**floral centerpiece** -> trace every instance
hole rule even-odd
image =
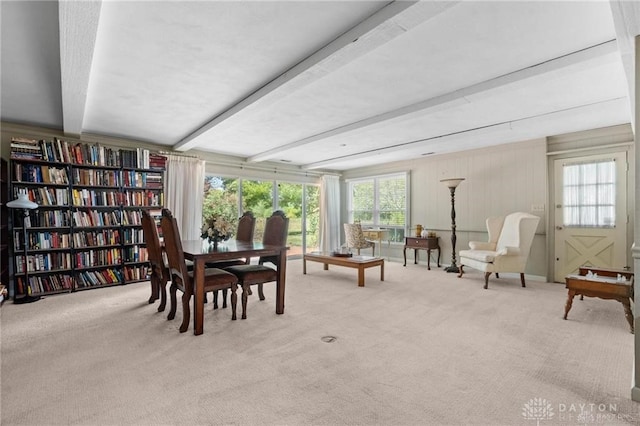
[[[221,241],[225,241],[232,237],[236,229],[236,225],[235,221],[220,214],[214,214],[203,218],[203,224],[201,230],[201,238],[207,239],[216,246]]]

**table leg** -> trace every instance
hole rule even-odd
[[[419,250],[418,249],[414,249],[414,264],[417,264],[418,262],[418,254]]]
[[[630,331],[633,335],[634,331],[634,319],[633,314],[631,310],[630,303],[628,298],[625,298],[619,301],[623,304],[625,315],[630,327]]]
[[[324,265],[323,268],[325,270],[329,270],[329,265],[326,263],[322,264]]]
[[[427,262],[428,270],[430,270],[430,259],[431,249],[427,249]]]
[[[200,335],[203,333],[204,307],[204,276],[205,262],[200,259],[195,259],[194,289],[195,288],[193,311],[194,310],[194,320],[193,326],[195,335]]]
[[[362,265],[358,267],[358,286],[360,287],[364,287],[365,271],[364,273],[365,268]]]
[[[380,276],[380,280],[383,281],[384,281],[384,263],[383,263],[379,266],[381,266]]]
[[[568,293],[568,297],[566,302],[564,318],[566,321],[568,313],[570,310],[572,306],[572,301],[576,293],[576,291],[574,290],[569,290]]]
[[[403,266],[406,266],[406,249],[407,251],[406,245],[403,250],[404,259],[404,263]]]
[[[306,265],[306,260],[303,256],[303,274],[306,274],[307,272],[306,268],[307,264]]]
[[[437,263],[437,267],[440,267],[440,258],[441,252],[439,247],[437,248],[438,252]]]
[[[278,258],[278,277],[276,287],[276,314],[284,314],[284,309],[285,303],[286,265],[287,261],[286,248],[283,248],[280,252]]]

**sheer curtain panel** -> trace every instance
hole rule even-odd
[[[177,221],[182,239],[199,239],[202,222],[202,212],[204,196],[205,161],[195,158],[173,155],[168,155],[165,189],[166,193],[166,206],[173,214]]]
[[[341,226],[340,221],[340,193],[339,176],[324,175],[321,179],[320,196],[320,242],[319,246],[321,251],[329,252],[340,247],[340,241],[341,237],[340,230]]]

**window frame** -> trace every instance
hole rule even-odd
[[[394,235],[401,231],[402,235],[401,241],[390,236],[390,242],[396,244],[404,244],[404,238],[407,234],[408,226],[410,222],[410,176],[409,172],[396,172],[392,173],[355,178],[345,180],[347,187],[347,216],[350,223],[354,222],[354,211],[353,189],[354,185],[373,182],[373,208],[371,211],[372,223],[363,223],[363,226],[377,228],[375,227],[397,230]],[[393,225],[380,223],[381,210],[380,205],[380,181],[395,178],[401,178],[405,180],[404,207],[404,224],[398,225]]]

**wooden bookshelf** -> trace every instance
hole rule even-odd
[[[164,175],[166,158],[143,149],[115,149],[98,145],[71,143],[62,140],[40,141],[16,138],[12,141],[10,187],[9,194],[16,197],[19,191],[26,190],[31,200],[39,204],[38,208],[30,212],[27,225],[27,260],[23,254],[23,217],[14,211],[13,222],[14,295],[24,294],[24,269],[26,264],[32,295],[43,295],[117,285],[148,280],[148,259],[141,224],[141,211],[145,209],[161,209],[164,204]]]
[[[10,256],[9,251],[9,241],[8,210],[5,204],[9,201],[8,198],[9,193],[8,162],[4,159],[0,159],[0,243],[0,286],[4,286],[3,289],[6,293],[6,289],[9,285],[9,275],[10,277],[9,260]]]

